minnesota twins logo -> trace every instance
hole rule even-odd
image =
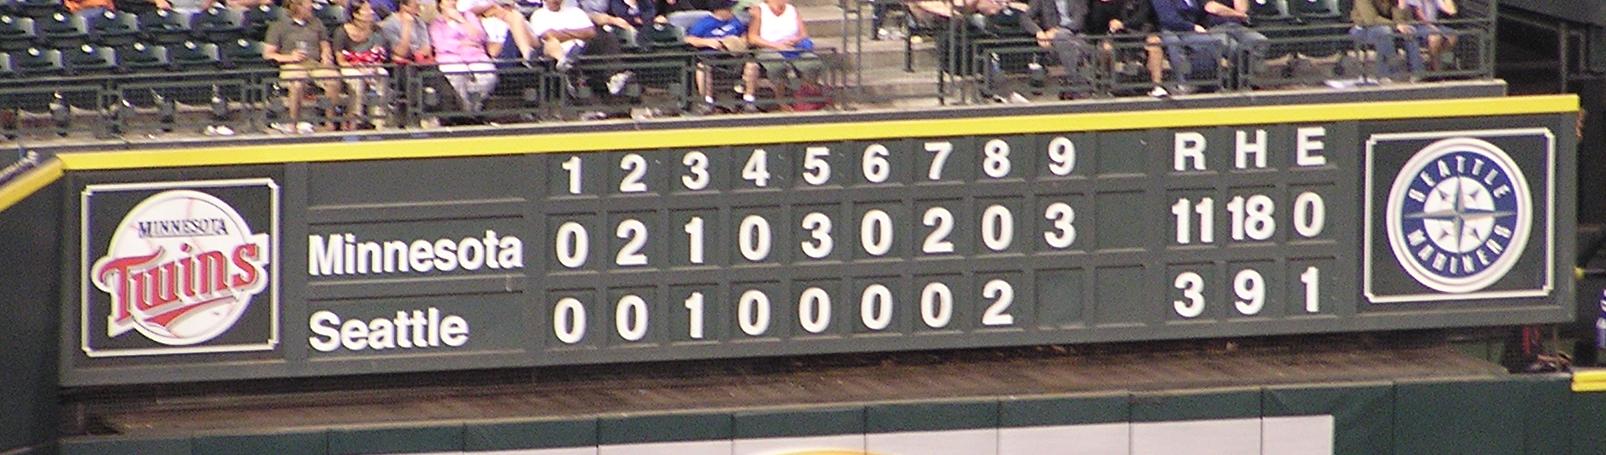
[[[1440,140],[1421,149],[1403,167],[1388,193],[1386,216],[1387,237],[1395,257],[1410,276],[1423,285],[1441,292],[1458,294],[1479,291],[1500,280],[1518,261],[1529,236],[1534,210],[1527,181],[1511,157],[1497,146],[1479,139],[1460,137]]]

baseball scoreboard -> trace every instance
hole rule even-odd
[[[1200,111],[1197,124],[1122,129],[1071,123],[1075,116],[1049,117],[994,133],[980,127],[913,133],[878,124],[841,125],[844,134],[769,142],[755,129],[692,131],[676,145],[596,146],[474,156],[105,171],[68,173],[69,251],[79,251],[64,293],[62,373],[67,384],[102,384],[878,351],[1287,334],[1553,322],[1570,318],[1575,141],[1570,114],[1539,114],[1255,123],[1206,118],[1235,111]]]

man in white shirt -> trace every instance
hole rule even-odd
[[[544,55],[557,61],[559,69],[566,69],[573,64],[571,58],[584,52],[586,41],[596,36],[596,29],[590,17],[580,8],[559,0],[548,0],[543,6],[532,13],[529,19],[530,34],[542,43],[541,49]]]

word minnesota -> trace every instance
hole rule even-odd
[[[482,269],[519,269],[524,267],[523,242],[515,236],[498,237],[496,231],[486,230],[482,238],[468,237],[457,239],[380,240],[376,241],[359,240],[353,233],[340,233],[325,235],[309,234],[308,253],[308,273],[313,276],[445,272],[458,270],[475,271]]]

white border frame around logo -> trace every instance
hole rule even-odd
[[[80,317],[78,329],[82,351],[90,358],[98,358],[185,354],[271,351],[279,344],[280,328],[280,281],[279,266],[280,234],[280,187],[270,178],[241,179],[86,185],[80,196]],[[261,186],[268,188],[270,193],[269,262],[269,291],[273,294],[268,302],[270,307],[270,332],[266,343],[191,347],[98,350],[91,348],[89,341],[90,285],[89,269],[94,261],[89,257],[89,222],[91,210],[90,199],[95,192],[208,188],[251,187]]]
[[[1472,130],[1374,134],[1367,141],[1365,149],[1365,163],[1363,187],[1363,199],[1362,276],[1363,294],[1372,304],[1436,301],[1540,297],[1549,296],[1554,289],[1554,259],[1555,162],[1556,142],[1554,134],[1547,128]],[[1374,207],[1373,198],[1375,146],[1381,141],[1402,140],[1437,139],[1456,137],[1501,137],[1540,135],[1546,138],[1545,165],[1545,205],[1543,215],[1534,218],[1544,220],[1544,283],[1540,289],[1484,291],[1456,294],[1446,293],[1379,295],[1373,291],[1373,233]]]

